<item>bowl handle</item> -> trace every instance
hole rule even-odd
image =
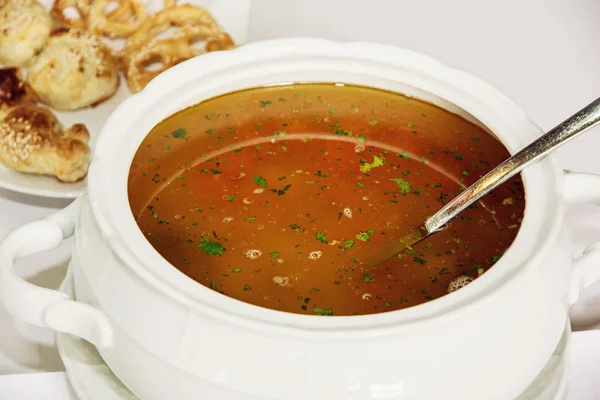
[[[109,320],[103,312],[89,305],[70,300],[68,295],[57,290],[52,290],[36,286],[19,277],[14,270],[15,261],[26,256],[58,247],[65,239],[73,235],[76,221],[83,199],[80,197],[64,209],[42,220],[30,223],[16,229],[7,235],[0,245],[0,304],[14,317],[30,324],[50,328],[54,330],[79,336],[100,347],[110,347],[113,341],[113,331]]]
[[[574,268],[572,276],[569,298],[570,304],[574,304],[579,299],[581,292],[600,279],[600,240],[586,247],[581,257],[577,258],[574,262]],[[600,205],[600,175],[588,173],[576,173],[569,171],[565,171],[565,179],[564,196],[566,201],[573,204],[582,203],[590,203]]]

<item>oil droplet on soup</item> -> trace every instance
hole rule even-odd
[[[408,230],[422,222],[460,192],[510,155],[500,142],[483,129],[436,106],[397,94],[363,87],[322,84],[299,84],[246,90],[211,99],[169,117],[150,132],[135,155],[129,177],[130,206],[142,231],[154,248],[176,268],[208,288],[241,301],[277,310],[315,315],[357,315],[397,310],[433,300],[477,277],[497,262],[516,236],[524,211],[524,194],[520,177],[515,177],[467,211],[444,230],[391,259],[379,263],[377,255]]]

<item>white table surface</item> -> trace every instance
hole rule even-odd
[[[250,40],[298,36],[316,36],[339,40],[370,40],[403,46],[430,54],[447,63],[474,73],[494,84],[518,102],[534,121],[547,130],[570,114],[600,95],[600,0],[513,0],[478,2],[471,0],[442,1],[438,0],[305,0],[301,1],[251,0]],[[52,333],[44,329],[31,327],[16,321],[0,309],[0,375],[60,371],[64,369],[54,346]],[[16,227],[44,216],[67,205],[68,201],[36,198],[0,190],[0,238]],[[18,270],[36,284],[57,288],[64,274],[68,256],[68,244],[52,252],[29,257],[18,264]],[[557,157],[564,168],[600,173],[600,129],[596,130],[562,148]],[[568,217],[576,227],[574,236],[579,252],[585,244],[600,239],[600,209],[592,206],[569,210]],[[571,312],[575,329],[600,328],[600,283],[588,291]],[[596,366],[600,361],[600,336],[586,336],[580,346],[590,346],[588,357],[596,357],[593,362],[576,364],[574,370]],[[57,391],[64,376],[43,374],[36,377],[52,377]],[[2,397],[5,379],[0,376],[0,399],[43,397]]]

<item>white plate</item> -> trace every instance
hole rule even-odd
[[[79,400],[137,400],[138,398],[128,389],[122,383],[109,368],[93,345],[86,341],[68,334],[56,333],[56,344],[67,373],[68,378]],[[59,289],[73,298],[74,297],[71,273],[70,267],[64,281]]]
[[[0,164],[0,187],[17,192],[38,196],[58,198],[74,198],[79,196],[85,189],[87,185],[87,178],[79,182],[73,183],[63,183],[52,177],[21,173],[8,169]],[[179,2],[206,7],[215,17],[223,27],[233,38],[238,45],[246,42],[250,12],[250,0],[188,0]],[[86,125],[91,136],[90,145],[92,152],[99,133],[106,119],[121,102],[131,95],[125,80],[121,75],[120,87],[115,95],[108,100],[95,107],[68,112],[53,111],[66,128],[75,123],[82,123]],[[163,0],[144,0],[147,11],[156,11],[162,7]],[[54,0],[39,0],[49,10]]]

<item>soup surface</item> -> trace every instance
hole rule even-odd
[[[145,139],[134,158],[129,177],[130,206],[142,231],[156,250],[175,267],[196,281],[225,295],[256,305],[289,312],[317,315],[351,315],[384,312],[413,306],[445,295],[451,286],[480,276],[497,261],[514,240],[524,213],[523,187],[519,177],[514,178],[467,211],[444,230],[390,259],[390,250],[401,235],[420,223],[469,185],[510,155],[500,142],[483,129],[436,106],[397,94],[364,87],[328,84],[299,84],[246,90],[214,98],[180,112],[157,125]]]

